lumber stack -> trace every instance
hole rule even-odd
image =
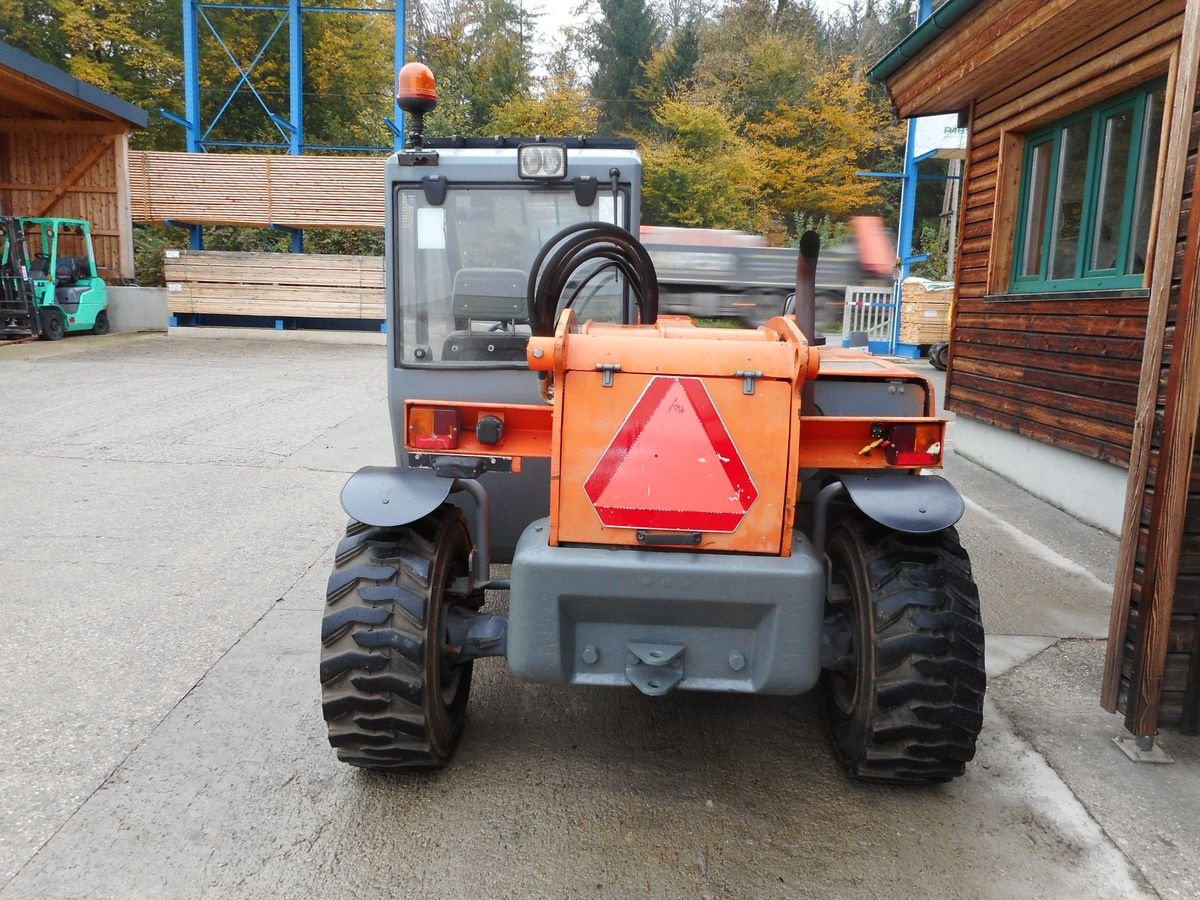
[[[908,278],[902,283],[900,341],[907,344],[931,344],[949,340],[949,320],[953,289],[953,282],[935,282],[918,278]]]
[[[274,224],[300,228],[349,228],[382,229],[385,216],[385,159],[374,157],[288,156],[256,154],[196,154],[142,151],[130,153],[131,208],[134,222],[159,223],[172,220],[190,224],[264,227]]]
[[[163,264],[171,313],[311,318],[340,318],[382,320],[385,316],[383,257],[312,254],[168,251]]]

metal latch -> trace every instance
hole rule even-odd
[[[755,392],[755,381],[763,376],[762,370],[737,370],[734,375],[743,379],[743,394],[752,396]]]
[[[614,383],[614,374],[621,371],[622,367],[619,363],[605,364],[607,363],[597,363],[595,369],[603,373],[602,382],[602,387],[612,387]]]
[[[626,645],[629,653],[627,658],[626,675],[628,681],[643,693],[649,696],[663,696],[675,688],[683,679],[682,655],[685,649],[683,645],[658,644],[631,642]]]

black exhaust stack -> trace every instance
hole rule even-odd
[[[796,272],[795,312],[797,325],[811,345],[824,344],[823,336],[818,337],[815,327],[816,311],[816,271],[820,248],[820,239],[815,231],[807,230],[800,238]]]

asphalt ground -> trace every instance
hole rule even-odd
[[[965,777],[948,786],[904,791],[848,783],[833,764],[818,697],[755,698],[679,693],[656,701],[632,691],[539,686],[516,682],[501,661],[479,662],[466,732],[456,761],[439,774],[385,776],[341,766],[325,742],[316,663],[325,576],[344,521],[336,496],[348,471],[390,461],[383,347],[371,343],[174,336],[94,337],[0,349],[0,573],[0,897],[382,896],[921,897],[1195,896],[1200,893],[1200,755],[1196,740],[1165,735],[1175,766],[1134,766],[1112,744],[1121,722],[1098,709],[1099,677],[1115,553],[1114,538],[1082,525],[971,463],[950,457],[947,473],[969,499],[961,530],[983,595],[992,680],[979,753]]]

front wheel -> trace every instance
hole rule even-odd
[[[472,675],[472,662],[453,664],[447,656],[446,611],[451,604],[470,602],[449,593],[454,581],[469,574],[470,537],[461,510],[449,504],[445,506],[407,527],[381,528],[351,521],[338,548],[327,589],[327,608],[322,624],[321,676],[323,707],[330,742],[343,762],[369,769],[432,768],[442,767],[454,753],[463,728]]]
[[[982,707],[985,688],[984,635],[978,594],[968,558],[953,528],[924,536],[896,532],[857,516],[842,521],[833,531],[827,544],[833,574],[826,609],[826,638],[834,647],[835,664],[824,676],[834,750],[849,775],[858,780],[891,783],[931,783],[948,781],[965,773],[965,763],[973,758],[982,722]]]
[[[56,308],[43,308],[40,312],[42,331],[42,336],[49,341],[56,341],[65,337],[66,331],[64,314]]]

